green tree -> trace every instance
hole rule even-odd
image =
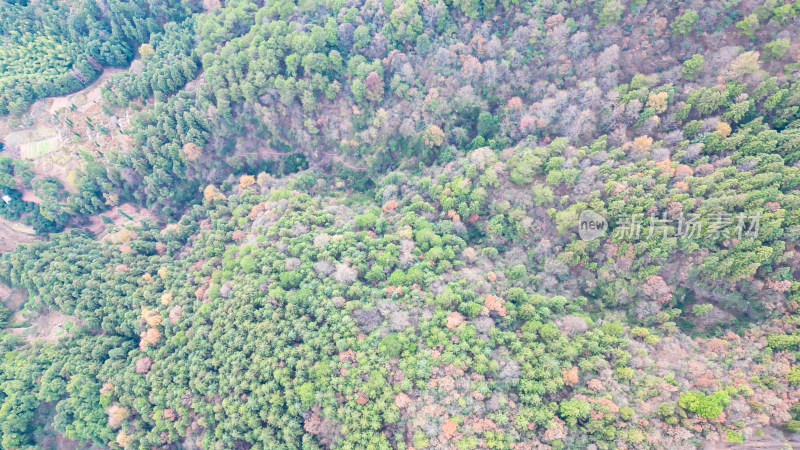
[[[779,59],[784,56],[784,55],[790,46],[790,38],[780,38],[768,43],[764,45],[764,54],[767,59]]]
[[[760,27],[759,18],[754,14],[750,14],[740,21],[736,23],[736,27],[745,35],[752,39],[754,37],[755,33]]]
[[[708,418],[714,418],[719,416],[730,401],[730,396],[725,390],[720,390],[711,395],[700,392],[693,392],[681,393],[680,399],[678,403],[680,407],[701,417]]]
[[[699,54],[694,54],[690,59],[686,60],[683,64],[682,74],[685,79],[689,80],[694,78],[702,69],[705,61],[703,56]]]
[[[699,15],[696,10],[687,9],[684,13],[676,17],[671,26],[674,33],[680,35],[685,35],[693,31],[699,19]]]

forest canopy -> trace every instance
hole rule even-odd
[[[192,13],[193,2],[170,0],[143,3],[109,0],[98,2],[90,0],[69,1],[63,0],[45,0],[32,2],[24,1],[0,2],[0,33],[3,37],[3,44],[0,50],[0,114],[23,114],[31,102],[39,98],[70,93],[86,86],[97,77],[104,67],[125,67],[131,62],[137,44],[148,42],[152,33],[160,31],[166,22],[181,20]]]
[[[59,442],[79,447],[144,448],[677,448],[746,443],[774,449],[798,437],[800,419],[800,1],[727,1],[617,0],[542,2],[502,0],[458,1],[147,1],[0,1],[0,114],[9,135],[45,125],[70,131],[77,163],[67,179],[58,178],[10,143],[0,159],[1,224],[14,232],[27,225],[39,235],[0,256],[0,352],[0,448],[52,448]],[[122,69],[94,85],[98,104],[45,115],[53,96],[84,91],[107,66]],[[101,134],[109,145],[84,145]]]

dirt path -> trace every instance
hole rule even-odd
[[[327,152],[321,152],[333,160],[353,170],[362,171],[366,170],[366,167],[353,164],[349,163],[340,155]]]
[[[84,89],[71,94],[43,99],[42,100],[47,106],[47,112],[52,115],[56,113],[61,109],[67,108],[74,103],[80,110],[85,111],[91,107],[101,102],[101,86],[112,76],[127,71],[127,69],[115,68],[106,68],[100,77]]]
[[[68,108],[73,104],[81,108],[86,109],[100,102],[100,87],[112,76],[126,71],[128,69],[116,68],[106,68],[98,79],[80,91],[60,96],[42,98],[37,100],[30,106],[28,111],[23,118],[15,118],[9,115],[0,116],[0,136],[4,136],[10,132],[34,128],[38,125],[50,125],[50,117],[61,109]],[[23,123],[27,119],[31,119],[33,123],[27,127],[12,127],[12,122]]]

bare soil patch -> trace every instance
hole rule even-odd
[[[156,216],[148,210],[143,208],[139,208],[131,203],[126,203],[100,214],[89,217],[90,224],[83,228],[92,233],[100,240],[104,240],[110,236],[106,231],[109,224],[103,220],[103,216],[110,220],[116,226],[120,228],[127,224],[139,225],[145,219],[157,220]]]
[[[0,298],[5,306],[13,311],[17,311],[28,298],[27,292],[23,289],[19,288],[13,288],[5,284],[0,284]]]
[[[36,235],[34,230],[19,223],[12,222],[4,218],[0,217],[0,252],[6,252],[16,249],[17,245],[21,243],[30,243],[39,239]]]
[[[26,322],[31,325],[27,327],[13,328],[6,329],[11,333],[23,337],[28,343],[37,340],[42,340],[48,342],[56,342],[59,338],[68,334],[66,327],[68,322],[77,325],[86,325],[80,318],[67,315],[55,310],[51,310],[41,312],[31,319],[25,319],[20,311],[11,318],[11,322]]]

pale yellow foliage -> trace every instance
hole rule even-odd
[[[376,113],[373,122],[373,126],[377,128],[381,128],[388,123],[388,115],[387,111],[383,108],[379,108]]]
[[[435,125],[429,125],[425,131],[424,131],[422,136],[424,145],[428,148],[432,148],[441,146],[444,141],[444,134],[443,130],[439,127]]]
[[[129,243],[132,239],[136,238],[136,234],[131,230],[127,229],[123,229],[111,236],[109,236],[109,241],[115,243]]]
[[[68,174],[67,177],[67,181],[72,187],[76,187],[76,182],[78,175],[78,174],[75,170],[71,170]]]
[[[648,136],[644,135],[634,139],[633,147],[636,152],[642,152],[646,151],[650,149],[653,143],[653,139]]]
[[[162,234],[165,234],[175,232],[179,229],[179,225],[177,224],[169,224],[162,230]]]
[[[256,182],[255,177],[251,175],[242,175],[240,178],[239,183],[241,188],[247,188],[255,184]]]
[[[162,280],[165,279],[166,279],[167,272],[168,270],[166,266],[161,266],[163,267],[159,268],[157,272],[159,276]]]
[[[105,199],[105,204],[109,206],[117,206],[119,203],[119,198],[118,194],[114,193],[104,193],[103,195]]]
[[[168,292],[164,292],[161,296],[160,300],[162,305],[166,306],[170,304],[173,299],[173,297],[172,293]]]
[[[142,305],[141,312],[141,316],[144,321],[151,327],[161,326],[163,320],[159,310],[156,308],[150,309]]]
[[[121,430],[117,433],[116,440],[115,440],[118,445],[123,448],[127,447],[133,443],[133,439],[132,436],[128,435]]]
[[[209,202],[217,200],[227,200],[227,197],[219,191],[216,187],[212,185],[208,185],[204,190],[204,200]]]
[[[722,136],[726,138],[730,135],[732,130],[730,125],[728,123],[719,121],[716,126],[716,131],[718,131]]]
[[[108,415],[108,423],[112,428],[116,428],[120,426],[125,419],[130,416],[130,412],[127,408],[119,406],[117,403],[108,407],[106,411]]]
[[[148,43],[145,43],[139,46],[139,52],[141,59],[145,59],[150,56],[154,54],[154,49],[152,45]]]
[[[398,235],[403,238],[410,239],[413,237],[413,233],[411,227],[407,226],[405,226],[398,231]]]
[[[647,101],[646,106],[654,109],[657,114],[663,113],[667,108],[667,100],[668,96],[667,92],[660,92],[658,93],[650,93]]]
[[[752,74],[758,72],[761,68],[758,60],[760,55],[757,51],[744,52],[731,62],[724,77],[728,80],[738,79],[745,75]]]
[[[202,148],[195,144],[190,142],[183,145],[184,158],[188,161],[195,161],[201,156],[202,152]]]

